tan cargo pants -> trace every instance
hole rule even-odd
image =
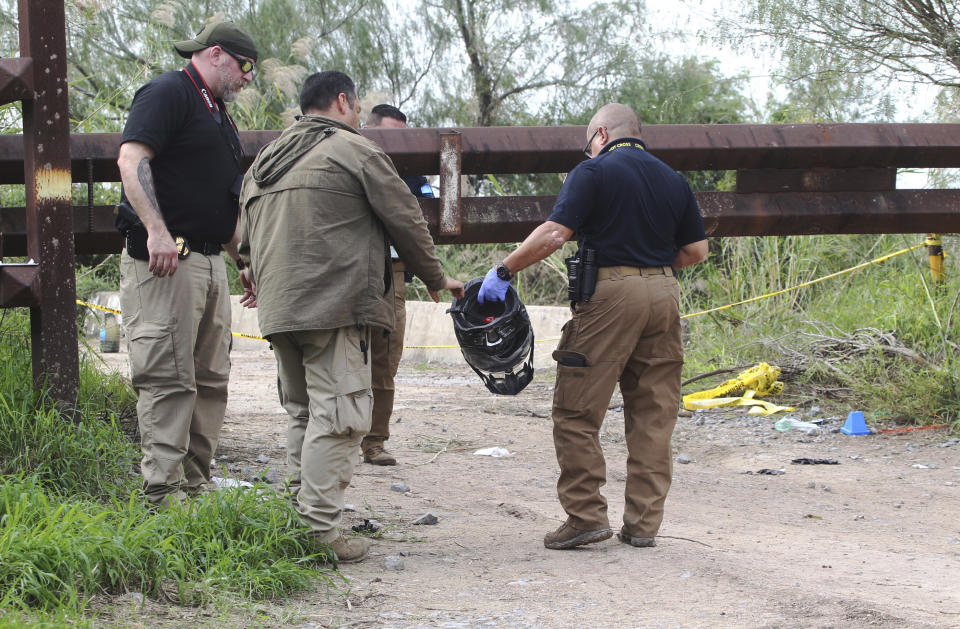
[[[405,304],[406,288],[404,280],[404,266],[402,262],[393,262],[393,285],[396,322],[394,330],[389,334],[383,329],[374,329],[372,333],[371,355],[372,373],[373,409],[371,429],[368,434],[362,441],[361,448],[365,449],[373,445],[380,445],[389,438],[389,423],[393,410],[395,390],[394,381],[402,355],[405,329]]]
[[[572,353],[565,356],[554,354],[559,360],[553,405],[554,439],[560,473],[558,492],[560,501],[575,528],[590,530],[608,527],[607,504],[599,489],[606,481],[605,463],[599,440],[599,430],[618,379],[624,400],[625,435],[628,449],[624,518],[624,531],[639,537],[655,537],[662,521],[664,502],[671,483],[672,462],[670,441],[679,408],[682,355],[678,284],[669,267],[646,269],[627,267],[603,267],[592,301],[575,304],[572,319],[564,326],[558,350]],[[581,355],[589,366],[573,366]]]
[[[142,449],[141,469],[147,500],[156,503],[182,489],[196,488],[210,480],[210,463],[217,445],[226,407],[231,347],[229,290],[224,262],[220,255],[207,256],[194,252],[181,262],[174,276],[158,278],[147,270],[148,263],[131,257],[124,251],[121,258],[121,307],[130,363],[132,383],[138,395],[137,409]]]
[[[297,509],[307,524],[317,532],[319,541],[328,542],[338,538],[343,506],[344,492],[351,480],[360,440],[370,427],[372,403],[369,356],[365,361],[361,348],[361,341],[370,346],[370,328],[351,326],[337,329],[279,333],[270,335],[278,366],[280,401],[288,415],[287,459],[291,490],[297,497]]]

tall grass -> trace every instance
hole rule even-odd
[[[944,285],[935,288],[930,282],[926,250],[922,248],[827,281],[763,300],[689,319],[691,330],[685,373],[689,375],[761,360],[780,364],[789,370],[797,402],[845,409],[858,408],[871,412],[874,418],[918,423],[949,422],[959,428],[960,394],[957,366],[960,336],[957,294],[960,286],[956,267]],[[682,311],[694,312],[789,288],[923,241],[921,236],[822,236],[725,239],[711,244],[711,260],[682,272]],[[945,237],[948,264],[960,241],[957,237]]]
[[[32,380],[29,330],[25,312],[8,310],[0,314],[0,335],[4,339],[0,349],[0,475],[19,474],[30,476],[60,495],[83,496],[96,500],[108,500],[128,493],[136,486],[131,472],[137,455],[136,449],[122,434],[116,409],[131,409],[134,403],[132,393],[118,374],[106,375],[100,373],[88,356],[80,363],[80,384],[75,421],[63,414],[45,395],[34,388]]]
[[[9,478],[0,489],[0,593],[0,609],[82,610],[85,598],[99,592],[116,593],[132,591],[185,604],[200,604],[228,592],[253,599],[274,598],[310,585],[320,576],[309,565],[332,560],[326,548],[310,540],[290,502],[272,493],[241,490],[212,494],[185,507],[158,514],[148,511],[137,495],[105,507],[95,502],[64,500],[47,492],[34,478]]]
[[[257,599],[280,597],[329,578],[325,567],[333,561],[327,546],[313,541],[289,500],[266,488],[220,492],[192,500],[187,506],[156,513],[147,508],[139,489],[140,481],[136,468],[137,448],[122,434],[116,409],[129,409],[134,397],[120,376],[100,374],[96,365],[86,360],[81,363],[81,387],[76,409],[60,409],[32,386],[28,323],[22,311],[6,311],[0,315],[0,489],[0,626],[83,624],[91,596],[132,591],[180,604],[198,605],[224,596]]]

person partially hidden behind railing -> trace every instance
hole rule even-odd
[[[384,446],[390,435],[389,426],[394,404],[395,380],[402,355],[406,317],[405,299],[407,282],[412,281],[413,274],[407,271],[395,248],[390,246],[393,278],[392,292],[396,319],[396,323],[392,331],[381,329],[374,330],[371,341],[373,405],[371,429],[360,444],[364,462],[384,466],[396,465],[396,459]],[[386,128],[401,129],[407,127],[407,117],[399,108],[388,104],[379,104],[372,109],[363,128]],[[424,175],[401,178],[415,197],[434,197],[433,191]]]

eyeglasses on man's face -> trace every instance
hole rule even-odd
[[[239,68],[243,74],[246,74],[253,71],[255,63],[253,60],[238,55],[221,45],[218,45],[221,49],[238,62]]]
[[[591,136],[584,148],[583,153],[589,158],[593,157],[591,149],[591,145],[599,132],[600,128],[599,125]]]

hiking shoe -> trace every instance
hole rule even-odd
[[[173,492],[167,493],[160,496],[152,496],[148,497],[148,508],[156,512],[164,512],[174,508],[181,508],[187,503],[188,497],[185,492],[178,490]]]
[[[544,539],[544,546],[549,549],[558,550],[570,549],[579,546],[609,539],[614,534],[610,528],[606,528],[591,530],[581,530],[574,527],[568,521],[563,524],[555,531],[547,534]]]
[[[328,544],[335,555],[338,563],[352,563],[361,561],[366,557],[370,544],[369,540],[362,538],[347,538],[341,535]]]
[[[193,499],[212,492],[213,491],[208,484],[198,484],[200,485],[188,486],[183,486],[182,490],[188,498]]]
[[[618,539],[623,543],[636,547],[652,547],[656,546],[655,537],[643,537],[633,536],[629,534],[623,529],[617,534]]]
[[[363,450],[364,461],[375,465],[386,466],[393,466],[397,464],[397,462],[393,455],[386,451],[382,445],[378,444],[376,445],[372,445]]]

